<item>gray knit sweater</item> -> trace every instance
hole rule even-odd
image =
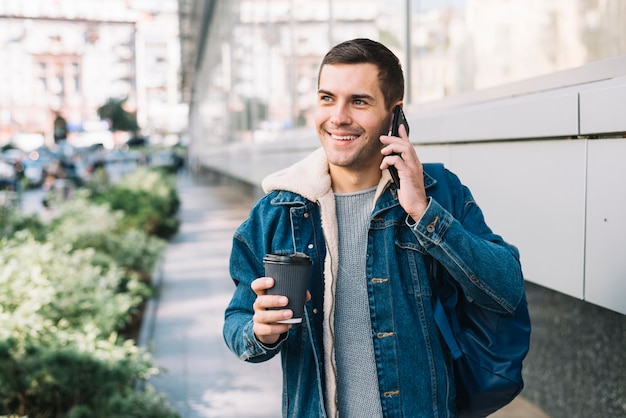
[[[376,187],[356,193],[335,195],[339,242],[339,267],[336,286],[335,299],[334,338],[337,373],[338,405],[339,417],[343,418],[382,417],[377,374],[374,355],[366,278],[367,233],[376,190]]]

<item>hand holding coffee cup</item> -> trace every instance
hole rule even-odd
[[[288,304],[284,307],[270,309],[290,309],[294,312],[292,318],[285,320],[277,321],[280,323],[301,323],[304,312],[304,308],[312,261],[306,254],[298,253],[288,255],[268,254],[264,257],[265,269],[265,275],[274,279],[274,286],[265,292],[269,295],[279,295],[288,297]]]

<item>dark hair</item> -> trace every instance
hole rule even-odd
[[[322,69],[325,65],[342,64],[355,64],[370,63],[375,65],[379,71],[378,77],[380,86],[385,100],[385,104],[388,109],[395,103],[403,99],[404,93],[404,78],[402,68],[399,60],[387,47],[380,43],[369,39],[359,38],[340,43],[332,48],[325,56],[320,66],[318,77],[318,87]]]

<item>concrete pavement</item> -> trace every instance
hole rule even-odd
[[[224,311],[234,288],[228,272],[228,263],[232,237],[236,227],[246,218],[251,202],[230,188],[196,180],[186,175],[180,175],[177,183],[182,203],[180,213],[182,223],[179,232],[170,243],[164,255],[159,282],[160,292],[158,299],[150,309],[143,327],[152,327],[150,331],[143,330],[139,340],[151,347],[156,365],[165,368],[165,373],[150,380],[150,384],[168,397],[173,407],[185,418],[217,417],[222,418],[275,418],[280,416],[281,382],[280,362],[278,358],[262,364],[249,364],[238,359],[226,348],[222,335]]]
[[[148,382],[168,397],[173,407],[185,418],[280,418],[281,383],[280,362],[277,358],[263,364],[251,364],[238,360],[225,346],[222,336],[224,310],[234,289],[227,269],[233,231],[246,217],[254,195],[232,186],[212,184],[209,180],[183,174],[178,177],[178,191],[182,201],[180,213],[181,230],[169,244],[163,259],[157,283],[160,289],[159,296],[149,304],[139,340],[139,344],[147,344],[152,350],[155,363],[165,369],[164,373]],[[521,396],[508,406],[491,417],[498,418],[549,418],[546,414]]]

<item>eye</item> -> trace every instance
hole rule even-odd
[[[355,105],[360,106],[366,105],[368,103],[365,100],[361,99],[355,99],[354,102]]]
[[[332,97],[328,95],[320,95],[319,98],[320,101],[325,102],[330,102],[332,101]]]

